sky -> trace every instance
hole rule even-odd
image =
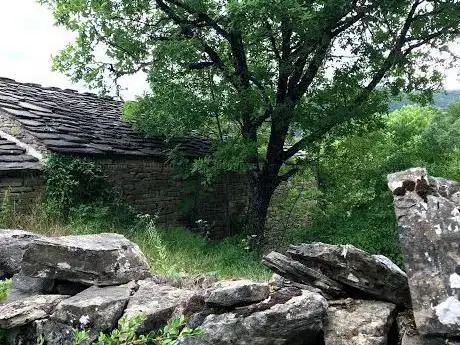
[[[51,56],[55,54],[68,43],[72,42],[74,35],[59,27],[54,26],[54,20],[49,9],[40,5],[34,0],[0,0],[0,76],[14,79],[21,82],[29,82],[41,84],[45,86],[52,86],[76,89],[82,91],[89,91],[83,84],[75,85],[66,77],[60,73],[51,71]],[[143,74],[124,79],[121,85],[126,89],[121,93],[125,99],[131,99],[145,91],[147,86]],[[460,81],[456,71],[446,71],[447,78],[445,84],[446,89],[460,89]],[[460,54],[460,44],[453,48]]]

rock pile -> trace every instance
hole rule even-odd
[[[425,169],[412,169],[389,176],[389,186],[395,198],[395,206],[406,263],[407,274],[385,256],[370,254],[350,245],[332,245],[321,243],[291,245],[284,255],[275,251],[263,257],[263,263],[275,272],[270,283],[261,283],[244,280],[214,281],[201,277],[190,283],[173,281],[151,274],[147,260],[137,246],[120,235],[108,234],[49,238],[18,230],[0,230],[0,278],[14,276],[12,289],[7,300],[0,304],[0,329],[8,329],[8,345],[35,345],[41,335],[46,344],[72,344],[72,332],[77,327],[91,330],[90,342],[100,332],[113,330],[122,317],[132,318],[141,314],[146,318],[136,331],[144,333],[159,329],[171,319],[184,314],[192,327],[202,326],[203,335],[179,339],[180,345],[250,345],[425,345],[460,344],[460,310],[460,186],[455,182],[429,177]]]
[[[324,330],[324,345],[358,345],[362,344],[377,345],[397,344],[399,335],[396,323],[398,312],[411,304],[406,274],[388,258],[381,256],[371,255],[351,245],[332,245],[321,243],[291,245],[285,255],[275,252],[270,253],[263,258],[263,262],[276,273],[273,280],[273,285],[277,288],[291,286],[322,295],[328,302],[327,314]]]
[[[273,291],[268,284],[248,281],[222,281],[210,284],[204,279],[197,279],[198,284],[180,286],[160,277],[152,275],[146,259],[137,246],[120,235],[108,234],[48,238],[17,230],[0,230],[0,258],[2,278],[9,277],[14,274],[13,285],[7,300],[0,304],[0,329],[8,329],[8,345],[35,345],[41,336],[46,344],[72,344],[73,330],[83,328],[91,330],[89,342],[95,339],[100,331],[106,332],[114,329],[121,318],[131,318],[142,315],[146,318],[136,331],[143,333],[158,329],[166,324],[168,320],[183,315],[190,319],[190,324],[195,326],[202,325],[204,334],[200,337],[180,339],[182,344],[321,344],[327,306],[327,302],[321,295],[309,291],[284,287]]]

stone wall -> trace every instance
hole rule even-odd
[[[227,176],[210,188],[203,188],[198,181],[190,181],[185,183],[174,178],[174,171],[166,164],[160,161],[124,157],[98,160],[104,171],[109,182],[122,199],[126,201],[140,212],[158,216],[160,222],[175,225],[196,226],[195,221],[201,219],[207,222],[211,238],[220,238],[231,233],[236,216],[241,214],[246,204],[247,197],[244,179],[238,176]]]
[[[40,171],[0,171],[0,196],[3,200],[6,192],[9,192],[10,198],[9,202],[14,212],[28,212],[42,194],[43,190],[43,183]]]

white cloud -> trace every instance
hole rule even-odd
[[[76,89],[82,91],[88,91],[84,84],[75,85],[66,77],[60,73],[51,71],[51,57],[73,40],[74,34],[54,25],[54,20],[49,9],[39,4],[34,0],[0,0],[0,76],[14,79],[21,82],[28,82],[41,84],[45,86],[53,86]],[[132,98],[137,94],[141,94],[146,88],[145,77],[141,75],[125,78],[122,86],[128,89],[122,93],[127,98]]]
[[[11,78],[20,81],[38,83],[43,85],[77,89],[81,91],[88,91],[84,85],[74,85],[66,77],[59,73],[51,71],[51,56],[57,52],[73,39],[73,34],[53,25],[53,17],[48,9],[40,5],[34,0],[0,0],[0,76]],[[127,98],[132,98],[137,94],[141,94],[146,88],[146,84],[144,74],[123,79],[123,87],[128,89],[122,93]],[[446,88],[451,89],[460,88],[460,82],[456,71],[447,71]],[[460,54],[460,45],[456,45],[455,49]]]

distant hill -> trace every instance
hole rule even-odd
[[[454,101],[460,101],[460,90],[451,90],[444,93],[438,93],[434,95],[434,106],[440,108],[446,108],[448,104]],[[415,103],[408,101],[410,100],[402,100],[404,101],[396,102],[391,102],[390,105],[390,110],[392,111],[400,108],[406,105],[410,104],[414,104]]]

